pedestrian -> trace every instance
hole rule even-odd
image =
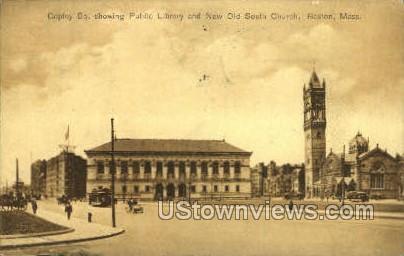
[[[36,214],[37,210],[38,207],[35,199],[34,198],[31,202],[32,209],[34,214]]]
[[[65,207],[65,212],[67,213],[67,217],[69,221],[70,219],[70,218],[72,211],[73,211],[72,206],[70,202],[67,202],[66,206]]]
[[[291,199],[289,202],[289,210],[292,211],[293,209],[293,202]]]

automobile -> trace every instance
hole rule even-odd
[[[299,192],[288,192],[290,193],[286,193],[284,197],[284,198],[288,200],[293,199],[302,200],[304,197],[303,193]]]
[[[351,201],[360,201],[365,202],[369,201],[369,195],[367,193],[359,191],[350,191],[349,193],[348,191],[346,198]]]
[[[370,197],[372,199],[378,200],[383,199],[383,196],[380,194],[371,194]]]

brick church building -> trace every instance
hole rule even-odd
[[[305,193],[307,198],[315,197],[334,196],[341,196],[342,186],[348,191],[363,191],[369,194],[371,198],[399,198],[403,196],[402,171],[401,156],[394,157],[387,152],[387,150],[383,150],[377,145],[374,149],[369,150],[369,139],[365,139],[359,131],[349,143],[349,147],[347,153],[343,145],[343,152],[338,154],[331,151],[326,156],[326,86],[325,79],[321,82],[315,71],[313,71],[308,86],[304,85],[303,91],[304,109],[305,158]]]

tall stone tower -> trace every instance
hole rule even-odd
[[[313,71],[308,86],[304,85],[303,91],[304,109],[304,123],[305,145],[305,189],[306,197],[310,198],[311,197],[319,196],[320,191],[320,187],[315,185],[320,183],[320,172],[321,166],[326,156],[326,120],[325,81],[321,83],[315,71]]]

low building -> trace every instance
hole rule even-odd
[[[251,197],[250,153],[221,140],[193,140],[159,139],[115,139],[115,156],[116,176],[115,191],[118,198],[138,197],[144,199],[167,199],[180,198],[205,199],[234,198],[246,198]],[[104,187],[110,187],[112,166],[111,157],[111,143],[109,142],[85,151],[88,157],[88,167],[87,192]]]
[[[46,176],[46,192],[47,196],[52,197],[60,197],[64,195],[70,198],[80,198],[86,196],[86,190],[87,164],[85,159],[70,152],[64,151],[58,155],[52,158],[47,161]]]
[[[37,160],[37,161],[31,164],[31,192],[32,194],[37,196],[46,194],[46,171],[47,165],[46,160]]]

